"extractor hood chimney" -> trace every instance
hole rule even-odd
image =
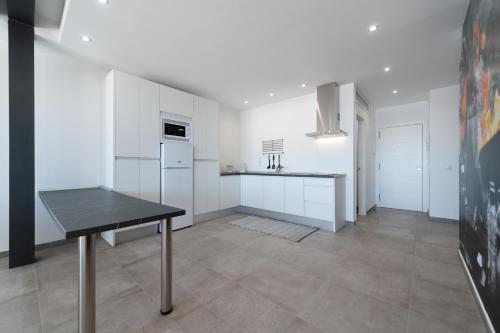
[[[335,82],[323,85],[317,87],[317,102],[316,106],[317,124],[316,132],[309,133],[305,134],[310,137],[318,138],[346,136],[347,133],[339,129],[340,117],[339,92],[339,88],[338,83]]]

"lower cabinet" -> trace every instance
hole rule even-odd
[[[238,175],[231,175],[227,176],[220,176],[220,209],[225,209],[239,206],[241,201],[240,199],[241,195],[241,177]]]
[[[140,198],[140,159],[116,159],[115,162],[114,187],[114,191],[138,198]]]
[[[303,178],[297,177],[285,177],[284,186],[284,207],[285,213],[300,216],[304,216],[304,191]]]
[[[267,210],[278,212],[284,212],[284,206],[285,188],[284,177],[280,176],[264,176],[262,184],[262,191],[261,196],[263,200],[261,208]]]
[[[256,208],[263,208],[262,188],[263,180],[263,176],[247,175],[241,175],[241,205]]]
[[[220,174],[218,161],[207,161],[194,161],[194,214],[197,215],[219,210],[219,180]]]

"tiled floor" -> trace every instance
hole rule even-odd
[[[111,248],[99,241],[97,265],[97,312],[98,332],[219,332],[412,332],[483,332],[477,308],[471,295],[457,255],[458,229],[456,224],[430,222],[423,214],[380,209],[357,222],[357,226],[348,226],[336,234],[317,231],[299,244],[253,232],[224,222],[237,216],[211,221],[174,233],[174,312],[165,318],[159,314],[160,266],[160,237],[146,238]],[[6,258],[0,259],[0,332],[76,332],[77,270],[76,243],[37,252],[39,261],[30,267],[8,270]]]

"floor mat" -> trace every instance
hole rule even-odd
[[[297,224],[255,216],[248,216],[243,218],[227,222],[227,223],[245,228],[251,230],[282,238],[293,241],[298,242],[314,232],[318,230],[318,228],[314,227],[305,226]]]

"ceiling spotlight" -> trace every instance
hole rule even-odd
[[[303,82],[301,85],[302,88],[305,88],[306,86],[305,82],[304,84]]]
[[[88,43],[92,41],[92,38],[90,36],[86,35],[81,35],[81,40],[84,42]]]
[[[376,25],[371,25],[368,29],[369,32],[375,32],[378,28],[378,26]]]
[[[274,93],[272,92],[270,93],[269,94],[270,97],[274,97]]]
[[[389,72],[391,70],[389,66],[388,66],[384,68],[384,72]]]
[[[245,99],[244,104],[248,104],[249,102],[250,101],[246,100]]]
[[[393,90],[393,94],[397,94],[398,92],[398,90]]]
[[[98,3],[104,4],[108,4],[111,2],[108,0],[97,0],[100,2]]]

